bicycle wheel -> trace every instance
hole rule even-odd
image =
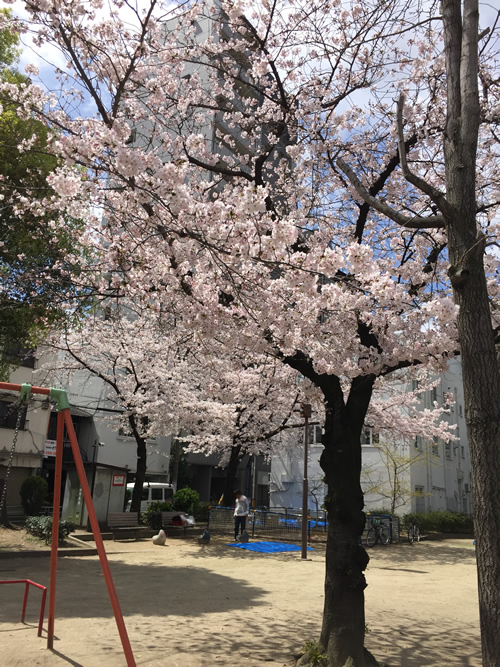
[[[368,530],[365,543],[367,547],[371,547],[370,548],[374,546],[376,542],[376,534],[375,532],[372,528]]]
[[[413,532],[414,536],[414,541],[419,542],[420,540],[420,531],[418,526],[416,525],[415,524]]]
[[[415,528],[414,525],[410,525],[408,528],[408,542],[411,544],[413,544],[415,538],[414,529]]]
[[[389,543],[390,539],[390,535],[383,526],[379,530],[379,538],[382,545],[386,545]]]

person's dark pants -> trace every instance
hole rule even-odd
[[[246,523],[246,516],[235,516],[235,529],[234,527],[235,535],[235,539],[237,538],[240,527],[241,527],[241,532],[242,534],[245,529]]]

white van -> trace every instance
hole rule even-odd
[[[143,486],[140,510],[142,512],[146,511],[151,502],[170,502],[173,498],[175,492],[173,487],[171,484],[155,482],[145,482]],[[127,503],[126,511],[130,511],[131,503],[131,498],[134,487],[134,483],[127,484],[127,489],[130,493],[130,498]]]

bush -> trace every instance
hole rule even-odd
[[[473,534],[473,521],[471,516],[461,513],[446,511],[433,511],[435,512],[409,514],[405,515],[403,520],[405,527],[412,521],[416,521],[420,528],[421,532],[435,532],[465,534]]]
[[[199,493],[193,489],[188,487],[178,490],[174,496],[172,503],[172,509],[194,515],[196,512],[200,500]]]
[[[194,517],[197,522],[207,522],[209,517],[209,508],[214,504],[207,502],[199,502],[195,508]]]
[[[26,531],[34,536],[44,540],[48,545],[51,541],[52,535],[52,517],[46,516],[33,516],[31,517],[27,517],[25,524]],[[75,524],[68,521],[59,521],[59,544],[62,544],[68,535],[75,530]]]
[[[152,529],[155,530],[159,530],[162,528],[161,517],[161,511],[172,511],[172,503],[170,502],[155,501],[150,504],[145,512],[141,516],[142,521]]]
[[[36,516],[40,514],[42,506],[45,504],[48,491],[48,485],[45,479],[37,476],[32,476],[25,479],[22,484],[20,490],[21,501],[24,512],[28,516]]]

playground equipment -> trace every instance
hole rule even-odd
[[[46,587],[28,579],[21,579],[17,580],[0,580],[0,584],[17,584],[21,583],[25,584],[25,592],[23,602],[21,617],[21,622],[24,623],[27,604],[30,584],[31,585],[42,590],[42,597],[40,609],[38,629],[38,637],[41,637],[43,628],[43,622],[45,609],[47,589]]]
[[[128,667],[135,667],[135,661],[112,578],[100,530],[84,468],[76,435],[71,417],[69,400],[65,391],[57,388],[33,387],[27,383],[22,385],[0,382],[0,389],[19,392],[21,400],[27,400],[31,394],[38,394],[47,396],[55,401],[58,413],[57,428],[52,533],[49,590],[48,626],[47,635],[47,648],[53,649],[54,635],[59,526],[59,514],[62,471],[64,426],[69,439],[73,456],[99,557],[108,593]],[[8,467],[1,502],[2,506],[5,501],[7,482],[17,439],[15,436]],[[18,420],[17,434],[19,427],[20,420]]]

